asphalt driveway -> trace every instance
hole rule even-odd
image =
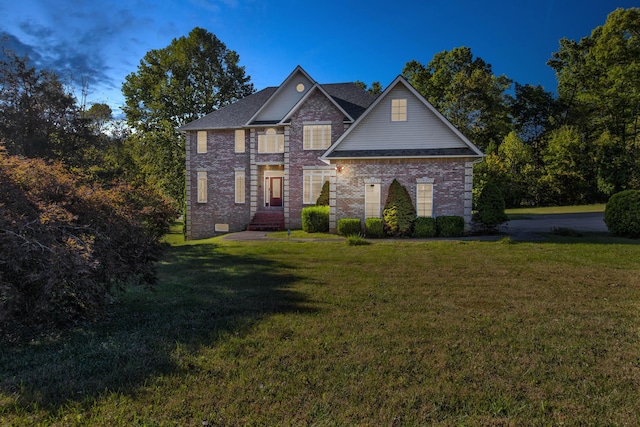
[[[547,233],[559,228],[565,228],[582,232],[609,232],[603,219],[604,215],[603,211],[594,213],[553,214],[535,215],[530,215],[523,219],[512,220],[498,227],[500,231],[510,235],[517,239],[522,240],[540,233]]]

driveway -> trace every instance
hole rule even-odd
[[[525,240],[541,233],[547,233],[559,228],[565,228],[577,231],[586,232],[609,232],[603,219],[604,215],[603,211],[594,213],[553,214],[535,215],[526,216],[526,219],[520,219],[512,220],[500,226],[499,230],[514,237],[519,240]]]

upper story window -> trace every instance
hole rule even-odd
[[[407,99],[391,99],[391,121],[407,121]]]
[[[276,132],[276,129],[270,128],[265,131],[265,133],[258,136],[258,153],[284,153],[284,134]]]
[[[207,132],[205,131],[198,131],[197,134],[197,153],[206,153],[207,151]]]
[[[331,124],[324,124],[322,125],[304,125],[303,130],[303,146],[304,150],[314,150],[327,149],[331,144]]]
[[[238,153],[244,153],[245,151],[245,130],[243,129],[239,129],[235,130],[235,152]]]

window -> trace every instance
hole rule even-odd
[[[245,203],[245,171],[235,171],[235,203]]]
[[[207,203],[207,171],[199,171],[197,174],[197,203]]]
[[[197,153],[206,153],[207,151],[207,132],[205,131],[198,131],[197,134]]]
[[[305,170],[303,177],[303,204],[315,204],[321,192],[324,183],[330,179],[330,170]]]
[[[325,125],[304,125],[303,130],[303,146],[305,150],[314,150],[327,149],[331,144],[331,124]]]
[[[380,218],[380,184],[365,184],[365,218]]]
[[[284,153],[284,134],[277,133],[274,128],[270,128],[265,131],[265,133],[258,136],[258,153]]]
[[[235,130],[235,152],[238,153],[244,153],[245,151],[245,131],[242,129],[239,129]]]
[[[391,110],[391,121],[407,121],[407,99],[392,99]]]
[[[422,217],[433,217],[433,184],[429,183],[417,183],[417,193],[416,200],[417,216]]]

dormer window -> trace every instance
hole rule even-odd
[[[391,99],[391,122],[402,121],[407,121],[407,99]]]

